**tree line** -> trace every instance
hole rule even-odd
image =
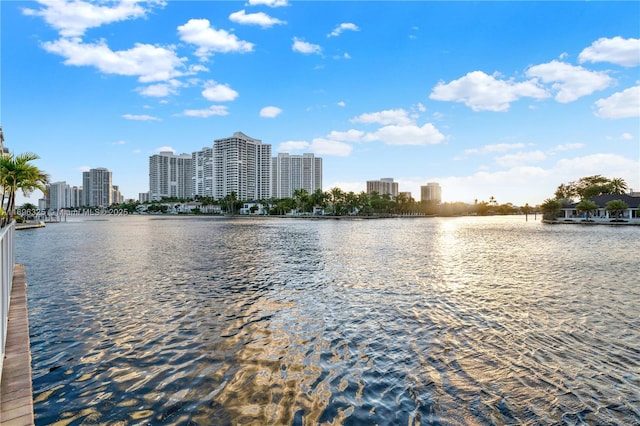
[[[307,215],[321,214],[332,216],[418,216],[500,215],[534,213],[538,208],[527,205],[519,207],[509,203],[500,204],[493,196],[487,201],[475,200],[473,204],[461,202],[450,202],[440,203],[433,201],[418,201],[403,194],[396,196],[385,194],[348,191],[335,187],[326,191],[318,190],[310,193],[302,188],[293,191],[292,197],[263,199],[259,200],[240,200],[234,192],[220,199],[207,196],[196,196],[192,198],[164,198],[158,201],[145,202],[147,212],[167,212],[169,203],[186,203],[192,201],[199,201],[203,211],[209,206],[220,206],[221,211],[227,214],[238,214],[245,204],[252,204],[251,213],[255,213],[259,210],[269,215],[284,215],[288,214]],[[125,209],[132,213],[142,204],[135,201],[111,206],[114,208]],[[197,208],[195,214],[201,211]]]
[[[548,198],[542,203],[540,207],[543,213],[543,218],[549,220],[556,220],[562,208],[570,205],[578,201],[575,207],[578,212],[585,214],[587,221],[592,213],[598,210],[598,205],[590,199],[598,196],[610,194],[613,195],[626,193],[628,189],[627,183],[621,178],[614,178],[610,179],[600,175],[594,175],[581,178],[575,181],[561,184],[557,187],[553,198]],[[606,203],[604,207],[609,213],[611,217],[618,218],[629,208],[628,204],[619,199],[615,199]]]

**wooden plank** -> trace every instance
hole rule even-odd
[[[24,265],[15,265],[14,272],[10,306],[5,357],[0,385],[0,424],[4,426],[25,426],[34,425],[33,395],[27,302],[27,286]]]

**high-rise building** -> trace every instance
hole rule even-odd
[[[49,208],[53,210],[58,210],[71,207],[70,198],[71,192],[70,186],[64,181],[59,182],[55,182],[48,185],[49,204]]]
[[[213,197],[213,147],[205,147],[200,151],[193,152],[192,157],[192,164],[193,196],[209,197]]]
[[[112,202],[116,204],[121,204],[124,202],[124,198],[119,189],[119,186],[113,184],[112,189]]]
[[[439,184],[435,182],[428,182],[426,186],[421,186],[421,201],[428,201],[437,203],[441,203],[442,195],[441,188]]]
[[[230,137],[215,140],[213,147],[213,189],[215,198],[220,199],[235,192],[237,200],[255,200],[271,198],[271,145],[262,144],[261,140],[252,138],[240,132],[236,132]]]
[[[112,192],[112,174],[107,168],[95,168],[83,173],[83,190],[84,206],[95,207],[108,207],[113,203]]]
[[[192,155],[188,154],[175,155],[172,151],[163,151],[154,155],[149,158],[149,178],[150,200],[160,200],[165,197],[180,198],[190,198],[193,196],[192,161]]]
[[[397,197],[399,193],[398,187],[398,183],[394,182],[394,178],[383,178],[376,181],[366,181],[366,190],[367,194],[371,194],[372,192],[376,192],[380,195],[385,195],[387,194],[391,196],[391,198]]]
[[[82,187],[75,186],[71,186],[73,187],[70,187],[70,193],[69,200],[70,202],[69,207],[74,208],[78,208],[83,206],[83,194]]]
[[[271,172],[272,182],[271,195],[276,198],[291,198],[295,190],[300,189],[304,189],[310,194],[318,190],[322,190],[322,158],[316,157],[311,153],[307,153],[300,155],[291,155],[287,153],[278,153],[278,156],[272,158],[272,168]]]

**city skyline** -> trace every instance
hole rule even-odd
[[[118,178],[124,198],[137,198],[138,193],[148,191],[148,157],[163,151],[191,153],[239,130],[272,146],[274,158],[280,151],[298,155],[308,152],[323,158],[323,188],[339,187],[346,191],[365,192],[367,180],[393,176],[401,192],[410,192],[418,200],[421,186],[438,181],[445,202],[496,199],[499,203],[536,204],[551,196],[559,184],[595,174],[622,178],[637,192],[640,188],[639,144],[640,90],[640,5],[636,2],[288,2],[284,0],[251,0],[247,2],[1,2],[2,82],[0,121],[5,133],[5,144],[12,153],[34,152],[42,158],[34,163],[55,180],[78,185],[78,172],[105,166]],[[42,197],[37,191],[29,201]]]

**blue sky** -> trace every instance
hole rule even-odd
[[[594,174],[624,178],[632,189],[640,191],[640,2],[404,2],[252,0],[248,1],[1,1],[1,64],[0,120],[8,148],[15,153],[31,151],[42,157],[34,163],[50,175],[50,179],[80,186],[82,169],[108,167],[126,199],[148,190],[148,157],[162,149],[190,153],[238,131],[272,145],[273,152],[312,152],[324,159],[324,190],[337,186],[346,191],[364,191],[366,181],[392,177],[419,201],[419,187],[434,180],[442,186],[444,201],[488,200],[492,195],[499,203],[536,204],[551,196],[559,184]]]

